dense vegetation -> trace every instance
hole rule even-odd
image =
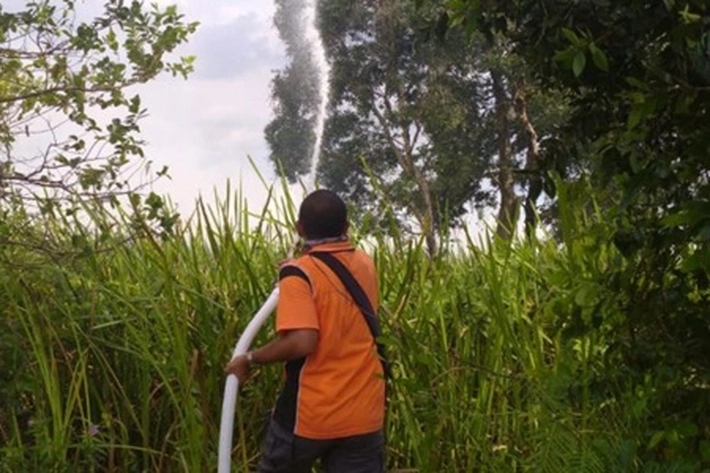
[[[333,98],[319,177],[352,197],[356,238],[375,253],[382,286],[382,320],[394,367],[388,427],[388,464],[392,471],[710,472],[710,118],[710,7],[703,1],[412,0],[320,2],[326,47],[334,61]],[[185,76],[191,69],[190,57],[171,63],[164,59],[196,29],[172,8],[144,9],[140,3],[109,0],[96,20],[77,24],[72,0],[31,2],[20,12],[0,11],[0,216],[0,471],[214,471],[223,381],[222,369],[237,337],[273,286],[276,265],[290,245],[293,209],[289,199],[253,216],[237,191],[181,222],[157,195],[142,196],[125,175],[145,160],[137,122],[144,115],[139,97],[126,95],[129,88],[166,71]],[[255,463],[264,420],[279,388],[279,368],[267,367],[239,397],[234,470],[247,472]],[[498,227],[482,240],[457,227],[462,211],[497,205]],[[293,95],[285,116],[268,130],[288,129],[286,149],[314,117]],[[47,130],[55,137],[38,156],[20,156],[20,143]],[[517,214],[525,214],[526,236],[514,237]],[[282,72],[275,93],[293,91]],[[293,76],[309,82],[309,72],[296,68]],[[295,161],[288,167],[297,174],[308,167]],[[69,123],[65,136],[54,124]],[[310,150],[307,141],[293,149]]]
[[[655,413],[648,427],[646,447],[663,461],[678,456],[707,464],[710,366],[710,322],[707,312],[710,262],[710,6],[706,1],[515,0],[503,2],[480,0],[403,0],[348,2],[335,0],[320,2],[322,29],[333,66],[333,97],[319,173],[323,182],[348,194],[364,211],[389,203],[401,225],[426,238],[428,254],[435,255],[462,213],[478,205],[497,209],[496,236],[510,241],[521,215],[532,245],[540,228],[547,228],[565,250],[592,238],[585,250],[592,259],[613,249],[613,258],[600,270],[604,277],[584,285],[576,301],[591,311],[568,311],[557,320],[561,330],[587,336],[604,336],[604,375],[594,381],[596,388],[650,394],[643,407]],[[591,211],[604,216],[598,225],[565,231],[562,220],[580,218]],[[566,203],[559,198],[560,186],[585,191]],[[291,99],[287,88],[274,89],[275,100]],[[272,160],[280,160],[279,142],[272,144]]]
[[[389,463],[393,470],[446,471],[696,471],[697,465],[708,465],[707,419],[683,414],[704,412],[691,392],[706,388],[683,372],[642,367],[622,358],[614,346],[623,338],[608,321],[625,318],[625,310],[608,291],[609,274],[627,269],[628,263],[607,239],[608,226],[601,214],[570,214],[563,223],[565,244],[537,241],[513,245],[494,243],[485,251],[472,244],[430,260],[420,244],[402,239],[381,240],[374,250],[382,282],[383,318],[395,371],[388,425]],[[100,239],[77,221],[45,221],[51,243],[65,256],[52,260],[29,249],[3,247],[0,292],[4,304],[2,336],[2,406],[0,410],[1,464],[5,471],[213,471],[216,463],[216,447],[223,383],[222,367],[237,336],[272,288],[275,266],[291,240],[288,226],[272,223],[289,219],[265,214],[256,233],[248,228],[246,211],[235,201],[203,208],[188,231],[159,241],[150,233],[137,233],[127,243],[119,233]],[[255,460],[264,419],[279,389],[279,369],[266,368],[240,396],[235,451],[235,471],[245,471]],[[568,189],[569,200],[588,189]],[[682,396],[682,405],[668,404],[669,397]],[[706,289],[694,295],[699,299],[709,296]],[[128,228],[128,222],[117,220],[117,228]]]

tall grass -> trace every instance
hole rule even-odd
[[[143,228],[133,217],[92,209],[90,222],[57,218],[44,222],[42,230],[51,239],[52,258],[27,247],[3,246],[0,291],[3,303],[1,349],[0,464],[1,471],[215,471],[224,365],[240,332],[274,286],[277,262],[286,254],[291,241],[292,203],[286,197],[275,216],[267,208],[251,213],[239,192],[228,191],[226,200],[199,206],[195,215],[175,234],[161,237]],[[572,245],[560,249],[553,241],[506,244],[492,240],[485,251],[470,243],[460,252],[446,251],[432,261],[420,243],[400,237],[372,244],[381,282],[383,322],[394,370],[388,417],[388,466],[394,471],[449,472],[498,471],[637,471],[633,455],[638,417],[621,402],[623,392],[602,398],[589,391],[596,373],[603,368],[604,340],[601,331],[578,335],[568,326],[569,314],[591,317],[585,298],[611,255]],[[279,390],[280,368],[268,366],[240,393],[234,455],[234,471],[246,472],[255,465],[264,422]],[[263,342],[272,332],[266,328],[257,343]]]

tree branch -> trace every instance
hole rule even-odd
[[[8,97],[0,97],[0,104],[7,103],[21,102],[30,99],[62,92],[68,93],[73,92],[93,93],[100,92],[109,92],[125,88],[135,84],[138,81],[128,81],[119,86],[115,86],[111,87],[107,86],[98,86],[89,88],[67,87],[63,87],[59,86],[27,93],[20,95]]]

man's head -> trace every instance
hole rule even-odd
[[[306,197],[301,204],[298,217],[297,228],[301,236],[311,240],[337,237],[345,234],[348,228],[347,215],[347,209],[345,203],[334,192],[324,189],[320,189],[313,192]]]

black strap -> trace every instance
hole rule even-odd
[[[287,277],[293,276],[298,277],[306,281],[310,285],[310,281],[307,276],[303,270],[295,266],[290,265],[286,265],[281,268],[279,272],[279,281]]]
[[[381,334],[380,327],[373,308],[369,299],[360,285],[348,269],[334,256],[327,252],[312,252],[308,253],[325,264],[337,275],[348,291],[361,311],[375,340],[379,357],[382,364],[386,379],[391,379],[391,373],[384,345],[377,341]]]

